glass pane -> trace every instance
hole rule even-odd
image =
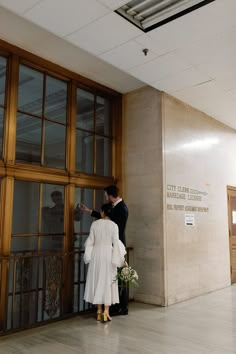
[[[105,199],[104,191],[103,189],[101,190],[96,190],[95,195],[95,210],[100,211],[100,209],[103,203],[104,204],[106,202]]]
[[[40,164],[41,160],[41,141],[42,121],[41,119],[19,113],[17,115],[16,145],[16,160],[36,164]]]
[[[111,161],[112,157],[112,144],[111,139],[102,137],[100,136],[96,136],[96,174],[106,176],[111,176],[112,174],[112,165]]]
[[[94,131],[94,95],[89,92],[85,91],[81,89],[77,89],[77,109],[76,124],[77,128],[81,128],[87,130]]]
[[[23,237],[17,236],[19,237],[12,237],[11,244],[11,252],[16,253],[20,252],[24,253],[28,252],[37,251],[37,244],[38,240],[37,236],[27,236]]]
[[[45,117],[48,118],[65,123],[66,123],[66,118],[67,96],[67,83],[65,82],[49,76],[47,76],[46,79],[46,89],[45,112]]]
[[[2,157],[2,153],[3,141],[4,125],[4,109],[2,108],[0,108],[0,160]]]
[[[65,169],[65,152],[66,130],[66,126],[51,122],[47,121],[45,121],[45,144],[44,159],[44,163],[46,166]]]
[[[14,188],[14,193],[13,216],[12,234],[32,234],[38,233],[38,226],[39,204],[39,184],[34,182],[22,181],[15,181]]]
[[[77,130],[76,133],[76,169],[81,172],[89,173],[93,173],[94,149],[94,143],[93,145],[94,138],[93,134]]]
[[[43,251],[49,251],[58,252],[62,252],[64,248],[64,237],[62,236],[42,236],[40,239],[40,250]]]
[[[3,57],[0,57],[0,104],[4,105],[5,103],[5,89],[6,75],[6,71],[7,59]]]
[[[64,234],[64,186],[58,185],[48,184],[44,184],[43,187],[42,213],[42,229],[41,227],[43,233],[52,234]]]
[[[97,97],[96,102],[96,132],[103,135],[111,136],[111,127],[110,108],[110,103],[108,100],[101,97]]]
[[[79,247],[79,248],[83,249],[85,240],[86,240],[89,232],[91,223],[93,220],[90,215],[90,214],[86,212],[82,212],[80,217],[80,221],[74,220],[74,227],[75,239],[74,237],[75,243],[75,247]],[[93,191],[92,189],[88,189],[76,188],[75,191],[75,208],[78,203],[80,204],[84,204],[91,208],[93,207]]]
[[[22,111],[40,116],[42,116],[43,91],[43,74],[35,70],[23,65],[20,65],[19,76],[18,100],[18,109]]]

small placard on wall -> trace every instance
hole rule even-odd
[[[185,214],[185,226],[195,226],[195,218],[194,214]]]

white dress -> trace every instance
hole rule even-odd
[[[108,219],[99,219],[92,223],[89,236],[85,243],[85,247],[84,262],[89,264],[87,275],[84,300],[93,304],[102,304],[109,305],[119,303],[118,282],[114,281],[117,273],[117,267],[123,266],[124,258],[126,251],[122,242],[119,240],[118,227],[114,222]]]

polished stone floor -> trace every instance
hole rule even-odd
[[[38,354],[140,354],[236,354],[236,284],[234,286],[165,308],[158,307],[137,303],[130,303],[130,312],[129,316],[114,317],[112,322],[106,324],[95,322],[93,315],[88,315],[58,322],[53,324],[7,336],[0,338],[0,354],[21,354],[25,353]]]

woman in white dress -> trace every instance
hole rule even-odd
[[[101,208],[101,219],[94,221],[91,226],[89,236],[86,241],[85,246],[84,262],[89,264],[87,275],[84,299],[87,302],[97,305],[97,320],[102,320],[106,321],[111,320],[109,313],[109,306],[112,304],[119,303],[118,284],[115,280],[117,272],[117,267],[121,267],[124,263],[124,257],[126,253],[125,247],[119,239],[118,227],[110,218],[112,211],[112,206],[109,204],[104,204]],[[104,311],[102,314],[102,305],[104,305]]]

